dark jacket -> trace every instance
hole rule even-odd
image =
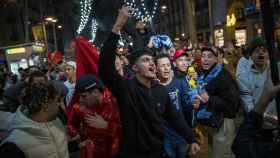
[[[235,118],[239,105],[240,101],[239,89],[236,82],[233,78],[228,71],[223,68],[222,68],[221,72],[212,80],[205,86],[205,88],[209,95],[209,100],[207,104],[207,110],[214,113],[221,114],[226,118]]]
[[[150,88],[148,88],[143,85],[135,78],[129,80],[122,77],[118,74],[114,66],[116,55],[114,54],[119,36],[112,33],[109,38],[105,43],[102,49],[99,64],[99,70],[100,76],[103,81],[110,89],[117,99],[119,106],[122,129],[122,140],[121,140],[119,156],[122,157],[132,158],[149,157],[158,157],[159,153],[163,151],[163,145],[164,133],[163,126],[164,120],[167,120],[174,128],[181,135],[190,143],[194,143],[195,139],[190,128],[189,128],[182,115],[175,110],[171,105],[170,100],[164,86],[159,85],[155,85]]]
[[[236,157],[237,158],[278,158],[280,153],[280,145],[279,141],[278,144],[273,144],[272,141],[273,136],[271,135],[262,135],[265,133],[272,133],[271,131],[263,132],[262,127],[263,120],[262,116],[252,111],[248,115],[247,114],[245,119],[238,132],[233,144],[232,149]],[[268,141],[267,138],[271,138]]]

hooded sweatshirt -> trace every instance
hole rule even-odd
[[[11,115],[7,119],[9,125],[6,126],[9,133],[8,137],[1,143],[3,144],[8,143],[12,143],[16,145],[24,154],[26,158],[68,158],[69,156],[68,152],[66,132],[62,124],[59,119],[53,121],[42,123],[36,122],[32,120],[25,116],[25,114],[21,110],[20,106],[15,113]]]

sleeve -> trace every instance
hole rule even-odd
[[[0,128],[0,132],[3,131],[5,131],[5,133],[8,129],[10,124],[10,122],[14,115],[12,113],[8,112],[0,111],[0,123],[1,121]]]
[[[221,82],[217,93],[218,94],[212,94],[214,95],[209,94],[209,100],[207,104],[207,110],[214,112],[219,112],[227,115],[231,117],[234,117],[237,111],[240,99],[240,96],[238,87],[235,80],[228,74],[227,74],[223,80],[224,80],[222,84]]]
[[[259,151],[262,151],[262,149],[258,150],[258,145],[255,143],[257,142],[256,139],[257,139],[256,135],[258,135],[258,131],[262,128],[262,124],[263,120],[262,116],[258,114],[253,111],[251,111],[246,117],[238,132],[236,137],[233,143],[232,150],[234,152],[235,156],[241,158],[245,158],[252,157],[256,158],[260,157],[258,156]]]
[[[71,136],[69,137],[74,137],[78,135],[79,134],[80,126],[82,120],[78,113],[79,111],[79,105],[75,104],[71,110],[72,111],[69,111],[67,115],[68,115],[67,127],[69,135]]]
[[[246,73],[250,68],[250,67],[253,63],[251,59],[246,59],[245,57],[241,57],[239,61],[238,62],[236,70],[236,78],[238,78],[240,74],[241,75],[242,73]]]
[[[167,97],[167,102],[165,112],[165,118],[170,125],[174,128],[176,132],[184,138],[185,138],[186,141],[191,144],[192,143],[196,142],[194,135],[191,128],[188,125],[183,116],[181,112],[177,112],[173,107],[171,104],[169,97]]]
[[[25,158],[25,156],[23,152],[18,148],[16,144],[8,142],[4,143],[2,146],[1,144],[0,151],[0,155],[4,156],[5,154],[5,157],[16,158]]]
[[[117,101],[112,95],[108,89],[106,88],[104,91],[104,97],[106,98],[108,106],[109,107],[107,111],[108,116],[110,116],[108,120],[109,122],[108,126],[107,131],[111,136],[115,136],[119,131],[120,127],[120,119],[118,105]]]
[[[108,131],[111,135],[112,139],[112,154],[115,155],[118,151],[119,147],[120,135],[121,126],[119,112],[116,100],[115,99],[113,103],[112,107],[113,105],[113,110],[111,111],[113,111],[112,115],[111,120],[108,127]]]
[[[101,79],[114,95],[117,97],[120,92],[120,89],[124,88],[124,78],[119,75],[116,70],[115,66],[115,62],[116,58],[115,51],[117,47],[116,45],[119,38],[119,35],[112,33],[111,33],[109,37],[104,44],[101,51],[99,63],[99,74],[101,78]]]
[[[189,87],[188,83],[186,81],[182,80],[181,83],[181,93],[182,105],[183,109],[185,107],[192,107],[191,96],[190,97],[189,93],[191,90]]]
[[[190,127],[194,127],[195,116],[194,109],[192,103],[192,96],[191,96],[194,92],[195,90],[190,88],[187,82],[183,81],[182,80],[181,88],[182,94],[181,92],[181,97],[182,109],[184,117]]]
[[[120,132],[121,126],[119,113],[118,106],[116,99],[113,97],[111,96],[106,98],[107,101],[105,106],[103,107],[107,106],[106,113],[105,115],[107,116],[106,119],[107,117],[106,121],[108,121],[108,125],[107,129],[99,129],[99,131],[103,133],[103,134],[111,137],[111,141],[113,142],[109,142],[107,143],[112,143],[111,150],[112,148],[112,153],[114,156],[117,152],[119,148]]]
[[[254,99],[252,95],[252,92],[249,87],[250,83],[248,79],[248,75],[244,73],[243,73],[238,76],[237,81],[239,86],[240,92],[240,96],[242,101],[242,105],[244,109],[246,112],[250,112],[254,107],[254,101],[253,101]]]

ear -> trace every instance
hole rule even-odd
[[[136,64],[135,63],[132,67],[132,69],[134,72],[138,72],[138,68]]]

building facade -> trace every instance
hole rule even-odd
[[[219,47],[226,46],[229,44],[234,44],[238,46],[244,45],[254,37],[257,36],[262,36],[263,34],[262,18],[260,12],[260,0],[195,0],[195,23],[198,41],[199,42],[209,42]],[[175,1],[171,0],[163,0],[160,6],[166,6],[166,9],[162,10],[161,7],[160,19],[157,25],[157,30],[161,33],[165,33],[169,35],[173,38],[178,38],[183,34],[188,37],[189,33],[188,24],[186,17],[188,7],[186,5],[186,0],[179,0]],[[279,14],[280,10],[279,3],[280,5],[280,0],[270,0],[275,14],[275,35],[278,45],[280,45],[280,21]]]
[[[157,32],[167,34],[173,38],[181,38],[179,37],[188,38],[189,36],[189,24],[187,18],[187,10],[189,9],[187,6],[186,0],[162,0],[161,2],[161,6],[159,16],[159,20],[157,24],[156,23]],[[208,1],[206,0],[195,0],[194,3],[194,10],[195,14],[194,21],[197,33],[198,42],[209,41],[209,39],[211,35],[210,30],[209,9]]]
[[[173,39],[178,38],[182,35],[186,36],[187,31],[188,27],[186,22],[185,24],[186,14],[186,4],[184,0],[175,0],[177,1],[171,0],[161,0],[160,2],[159,15],[158,20],[155,25],[156,27],[157,32],[160,33],[166,34],[173,38]]]

